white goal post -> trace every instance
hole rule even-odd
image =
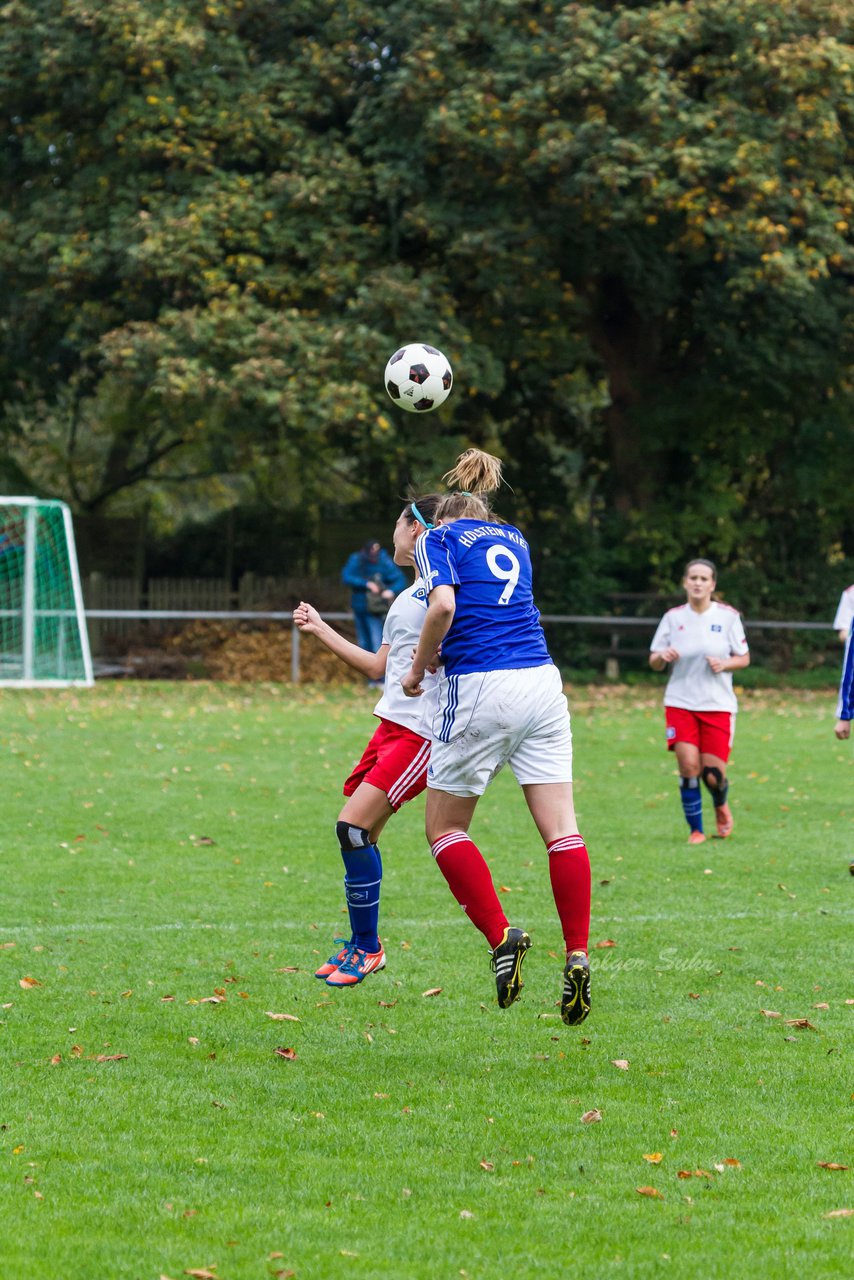
[[[64,502],[27,497],[0,497],[0,687],[38,688],[42,687],[91,686],[94,680],[70,510]]]

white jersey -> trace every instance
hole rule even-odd
[[[400,593],[394,600],[384,621],[381,644],[389,646],[383,695],[373,711],[376,716],[403,726],[428,739],[431,735],[431,725],[437,708],[438,692],[438,677],[427,672],[422,683],[425,692],[418,698],[410,698],[405,695],[400,683],[411,667],[413,652],[419,640],[427,608],[427,594],[420,578],[415,583]]]
[[[850,633],[854,619],[854,583],[842,592],[833,625],[834,630]]]
[[[725,659],[733,655],[748,654],[748,647],[740,615],[735,609],[714,601],[704,612],[696,612],[688,603],[668,611],[661,620],[650,647],[652,652],[674,647],[681,655],[672,664],[663,699],[666,706],[678,707],[694,711],[738,711],[731,672],[714,673],[705,659],[709,656]]]

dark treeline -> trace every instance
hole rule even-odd
[[[612,591],[670,590],[688,553],[712,556],[725,569],[727,594],[756,612],[825,616],[854,573],[852,374],[854,57],[847,0],[696,0],[692,3],[547,4],[526,0],[141,0],[9,0],[0,27],[0,279],[0,484],[7,491],[65,497],[80,516],[144,519],[159,560],[205,567],[225,527],[243,568],[313,571],[328,521],[383,531],[410,485],[430,488],[467,443],[501,453],[512,489],[501,509],[529,530],[539,558],[540,596],[546,607],[597,610]],[[454,363],[456,387],[446,407],[425,419],[399,413],[385,396],[381,372],[393,348],[412,339],[438,344]]]

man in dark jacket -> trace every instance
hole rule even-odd
[[[349,557],[342,571],[342,582],[351,588],[351,604],[355,622],[357,643],[366,650],[376,653],[381,643],[384,618],[393,599],[407,584],[406,576],[376,539],[369,539],[360,550]]]

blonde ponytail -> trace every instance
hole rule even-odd
[[[442,480],[450,488],[456,486],[458,490],[444,498],[437,509],[435,519],[450,519],[469,518],[496,521],[497,518],[491,510],[487,495],[498,491],[502,482],[502,463],[500,459],[482,450],[471,448],[460,454],[454,467],[442,476]]]

